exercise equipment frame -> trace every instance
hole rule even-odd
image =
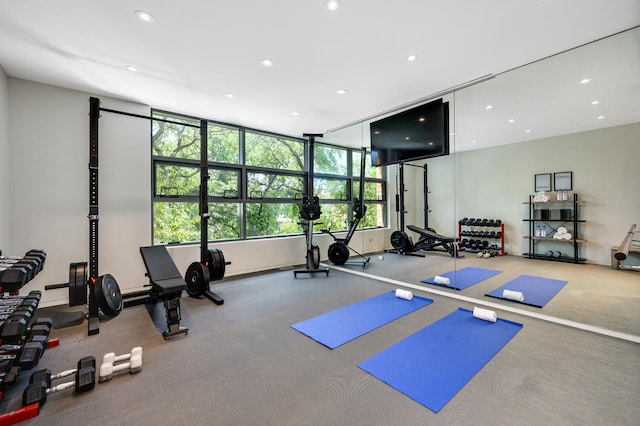
[[[350,225],[346,236],[342,239],[337,238],[330,230],[323,230],[322,232],[327,233],[334,239],[334,243],[331,244],[328,249],[328,257],[331,262],[337,265],[359,265],[364,269],[370,260],[370,258],[363,255],[348,245],[355,232],[360,221],[366,213],[367,207],[364,202],[365,171],[366,161],[366,147],[363,147],[361,156],[359,198],[355,198],[353,208],[354,218]],[[349,262],[349,249],[357,254],[362,260]]]
[[[308,167],[306,192],[303,196],[303,199],[300,208],[300,214],[303,221],[303,227],[306,237],[306,260],[305,269],[295,269],[293,272],[295,278],[300,273],[305,273],[313,275],[318,272],[323,272],[328,276],[329,272],[328,268],[319,266],[320,256],[319,246],[313,244],[312,238],[313,236],[313,221],[319,218],[321,214],[318,197],[314,195],[314,145],[316,137],[322,137],[322,134],[303,133],[303,137],[308,137],[307,151]]]

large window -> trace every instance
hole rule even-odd
[[[306,190],[307,176],[306,152],[308,145],[305,140],[267,133],[226,124],[207,122],[206,142],[207,146],[208,228],[208,241],[257,238],[299,234],[303,232],[299,214],[301,199]],[[200,220],[199,193],[201,181],[201,139],[200,119],[155,110],[152,128],[153,178],[153,235],[155,244],[200,242]],[[361,151],[357,150],[316,143],[314,154],[314,191],[320,198],[322,215],[313,228],[316,232],[325,229],[336,231],[347,230],[353,220],[353,203],[359,192],[360,164]],[[386,226],[386,187],[382,168],[367,167],[365,189],[366,216],[359,222],[359,229]]]

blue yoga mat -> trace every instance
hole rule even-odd
[[[522,324],[500,319],[494,323],[473,317],[472,311],[460,308],[452,313],[359,364],[359,367],[395,389],[437,413],[495,354],[501,350],[522,327]]]
[[[436,283],[434,280],[435,276],[421,281],[421,282],[431,284],[462,290],[489,278],[501,273],[501,271],[481,268],[470,267],[466,267],[461,269],[448,272],[439,276],[445,277],[450,279],[450,284],[448,285]]]
[[[525,275],[521,275],[510,281],[498,288],[486,294],[488,296],[516,302],[538,307],[542,307],[547,303],[566,285],[568,281],[559,280],[533,276]],[[522,292],[524,296],[524,302],[503,298],[503,292],[504,289]]]
[[[292,325],[291,327],[324,345],[332,349],[363,335],[394,320],[432,303],[431,299],[415,296],[410,300],[402,299],[395,296],[395,292],[391,291],[338,309]]]

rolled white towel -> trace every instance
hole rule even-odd
[[[492,322],[496,322],[497,320],[497,316],[496,312],[482,308],[474,307],[473,314],[474,317],[487,321]]]
[[[503,293],[503,298],[511,300],[522,302],[524,301],[524,295],[522,292],[509,290],[504,288]]]
[[[562,239],[569,240],[573,239],[572,238],[572,234],[568,233],[564,233],[563,235],[562,233]]]
[[[555,234],[554,232],[553,238],[556,239],[563,239],[563,234],[556,232]]]
[[[558,234],[559,233],[562,234],[566,234],[568,232],[567,228],[566,228],[562,226],[557,229]]]
[[[446,277],[439,276],[435,276],[434,278],[434,282],[437,284],[450,285],[450,279]]]
[[[396,297],[408,300],[412,300],[413,296],[413,294],[411,291],[407,290],[400,289],[396,289],[395,291],[395,295]]]

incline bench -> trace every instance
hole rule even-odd
[[[179,335],[183,333],[188,333],[188,329],[180,327],[179,323],[181,318],[180,309],[180,299],[182,291],[186,289],[186,282],[180,273],[168,252],[165,246],[150,246],[148,247],[140,247],[140,252],[147,270],[146,276],[150,279],[151,291],[142,293],[148,293],[148,297],[137,301],[132,302],[132,304],[151,303],[155,303],[160,300],[163,301],[167,323],[167,329],[163,331],[163,336],[165,340]]]
[[[414,225],[407,225],[407,229],[408,229],[420,235],[420,238],[413,248],[413,250],[426,250],[424,251],[432,250],[437,247],[441,247],[453,257],[458,257],[456,243],[459,238],[444,236],[430,230],[418,227]]]

